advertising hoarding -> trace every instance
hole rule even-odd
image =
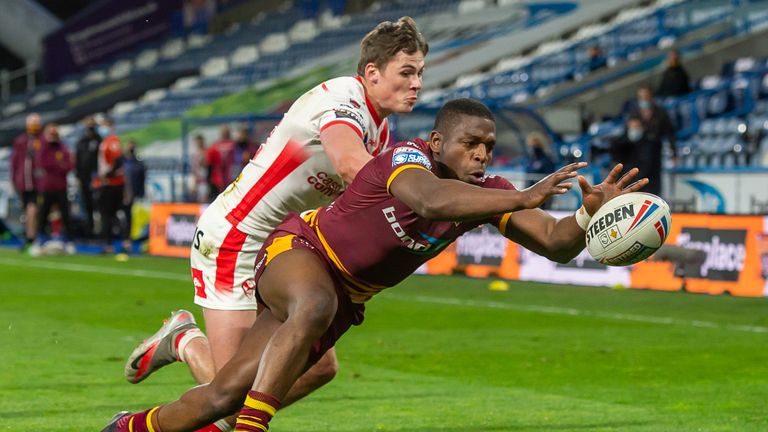
[[[150,211],[150,229],[149,252],[153,255],[188,258],[197,220],[207,205],[188,203],[154,203]]]
[[[683,289],[692,292],[714,294],[726,293],[738,296],[762,296],[768,294],[768,216],[733,216],[677,213],[673,215],[672,229],[666,244],[702,251],[705,255],[703,262],[693,268],[686,266],[686,274],[682,274],[673,262],[650,259],[628,267],[609,267],[596,262],[584,251],[568,264],[559,264],[527,250],[507,240],[491,228],[479,228],[458,239],[456,243],[427,264],[424,270],[429,274],[443,274],[462,273],[470,276],[485,277],[492,276],[525,281],[617,287],[615,286],[673,291]],[[569,213],[551,212],[556,217],[563,217]]]

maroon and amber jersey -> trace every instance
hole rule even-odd
[[[349,188],[332,204],[304,217],[315,229],[327,256],[333,263],[345,281],[345,285],[353,301],[362,303],[382,289],[395,285],[411,274],[421,265],[437,254],[462,234],[484,223],[491,223],[503,232],[509,218],[508,214],[467,222],[433,221],[422,217],[390,194],[389,187],[396,176],[408,169],[423,169],[439,175],[439,167],[425,141],[416,139],[398,144],[373,159],[362,168]],[[515,189],[510,182],[500,177],[487,176],[479,188]]]

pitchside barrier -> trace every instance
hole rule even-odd
[[[482,226],[464,235],[435,258],[420,268],[418,272],[424,274],[463,274],[473,277],[498,277],[504,279],[556,283],[663,290],[668,291],[685,290],[691,292],[755,297],[768,295],[768,216],[734,216],[675,213],[667,243],[704,252],[704,259],[695,265],[682,266],[668,261],[658,261],[653,258],[629,267],[608,267],[593,260],[586,251],[567,264],[556,263],[529,251],[506,239],[491,226]],[[150,254],[188,258],[190,247],[194,240],[195,224],[207,204],[176,203],[157,203],[152,206],[150,226]],[[571,212],[551,211],[556,218],[567,216]]]
[[[735,216],[675,213],[672,218],[672,228],[666,243],[703,252],[703,260],[695,264],[679,265],[673,262],[650,259],[629,267],[608,267],[593,260],[586,251],[567,264],[554,263],[507,240],[492,227],[484,226],[467,233],[418,271],[424,274],[463,274],[476,277],[495,277],[526,281],[663,290],[667,291],[684,290],[691,292],[755,297],[768,295],[768,216]],[[551,212],[556,217],[568,216],[568,212]]]

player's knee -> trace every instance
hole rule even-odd
[[[311,299],[303,303],[295,312],[296,318],[301,321],[304,329],[309,337],[320,337],[330,325],[335,315],[337,307],[337,302],[335,297],[325,296],[320,296],[315,296]]]

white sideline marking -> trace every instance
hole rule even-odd
[[[8,258],[0,258],[0,265],[39,268],[66,271],[94,273],[125,276],[183,281],[191,282],[191,275],[144,270],[126,269],[119,269],[112,267],[108,267],[48,261],[41,260],[37,258],[33,259],[23,260]]]
[[[692,327],[719,329],[755,333],[768,333],[768,327],[760,326],[724,324],[709,321],[693,320],[685,320],[668,317],[659,317],[642,315],[595,311],[561,307],[488,301],[466,300],[452,298],[423,296],[404,296],[397,294],[388,294],[386,298],[402,301],[414,301],[423,303],[511,310],[559,315],[593,317],[623,321],[629,321],[668,325],[680,325]],[[0,258],[0,265],[41,268],[66,271],[95,273],[146,278],[162,279],[189,282],[191,278],[182,274],[153,271],[121,269],[60,262],[44,261],[39,259],[27,260],[21,260],[6,258]]]
[[[693,327],[719,329],[755,333],[768,333],[768,327],[760,326],[723,324],[709,321],[693,320],[686,320],[674,318],[609,312],[593,311],[570,308],[525,304],[519,304],[491,301],[464,300],[452,298],[425,296],[404,296],[397,294],[388,294],[386,298],[404,301],[414,301],[424,303],[474,307],[511,310],[559,315],[592,317],[616,320],[668,325],[680,325]]]

